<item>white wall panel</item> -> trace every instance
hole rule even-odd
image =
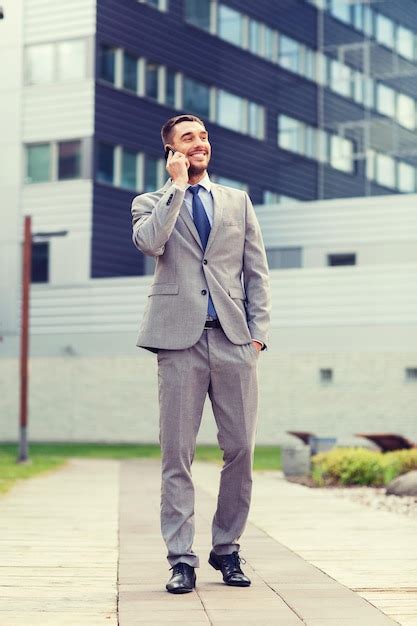
[[[65,39],[82,35],[89,35],[95,33],[96,15],[96,0],[90,0],[37,0],[24,0],[25,15],[24,26],[24,38],[26,44],[35,42]]]
[[[92,136],[94,131],[94,83],[91,79],[82,81],[65,83],[56,83],[49,85],[26,87],[24,91],[23,120],[23,139],[24,143],[57,139],[68,139]]]
[[[338,244],[347,245],[369,244],[417,241],[417,194],[408,194],[404,195],[380,196],[332,200],[265,206],[257,206],[256,210],[262,229],[266,247],[282,247],[301,246],[305,248]]]

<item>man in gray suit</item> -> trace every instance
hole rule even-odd
[[[265,350],[270,319],[270,299],[268,265],[261,233],[252,204],[246,192],[212,183],[207,172],[211,151],[207,130],[200,119],[192,115],[181,115],[167,121],[160,132],[166,150],[169,179],[161,189],[135,197],[132,203],[133,242],[140,251],[156,258],[156,267],[136,345],[157,353],[160,415],[160,440],[162,456],[161,529],[168,551],[167,557],[173,573],[165,588],[172,593],[185,593],[193,590],[196,581],[195,568],[199,567],[199,560],[192,548],[194,536],[194,492],[191,469],[205,398],[209,394],[218,431],[218,442],[224,454],[217,507],[212,524],[212,547],[208,563],[221,572],[227,585],[248,586],[251,582],[241,569],[238,541],[245,527],[250,506],[258,398],[257,365],[260,350]]]

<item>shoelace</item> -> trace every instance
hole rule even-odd
[[[223,555],[227,558],[225,560],[227,565],[232,565],[233,569],[235,569],[241,573],[244,573],[242,572],[241,571],[240,564],[246,564],[246,560],[242,557],[240,557],[238,552],[236,551],[229,555]],[[232,562],[227,562],[231,557]]]

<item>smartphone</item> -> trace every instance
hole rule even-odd
[[[171,146],[167,145],[165,151],[165,160],[167,161],[170,152],[175,153],[175,148],[174,150]]]

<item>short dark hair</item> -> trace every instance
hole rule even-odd
[[[172,133],[174,126],[181,122],[186,121],[194,121],[200,123],[205,129],[205,124],[201,119],[194,115],[190,114],[185,114],[177,116],[171,118],[165,122],[161,129],[161,135],[162,141],[164,146],[172,140]]]

